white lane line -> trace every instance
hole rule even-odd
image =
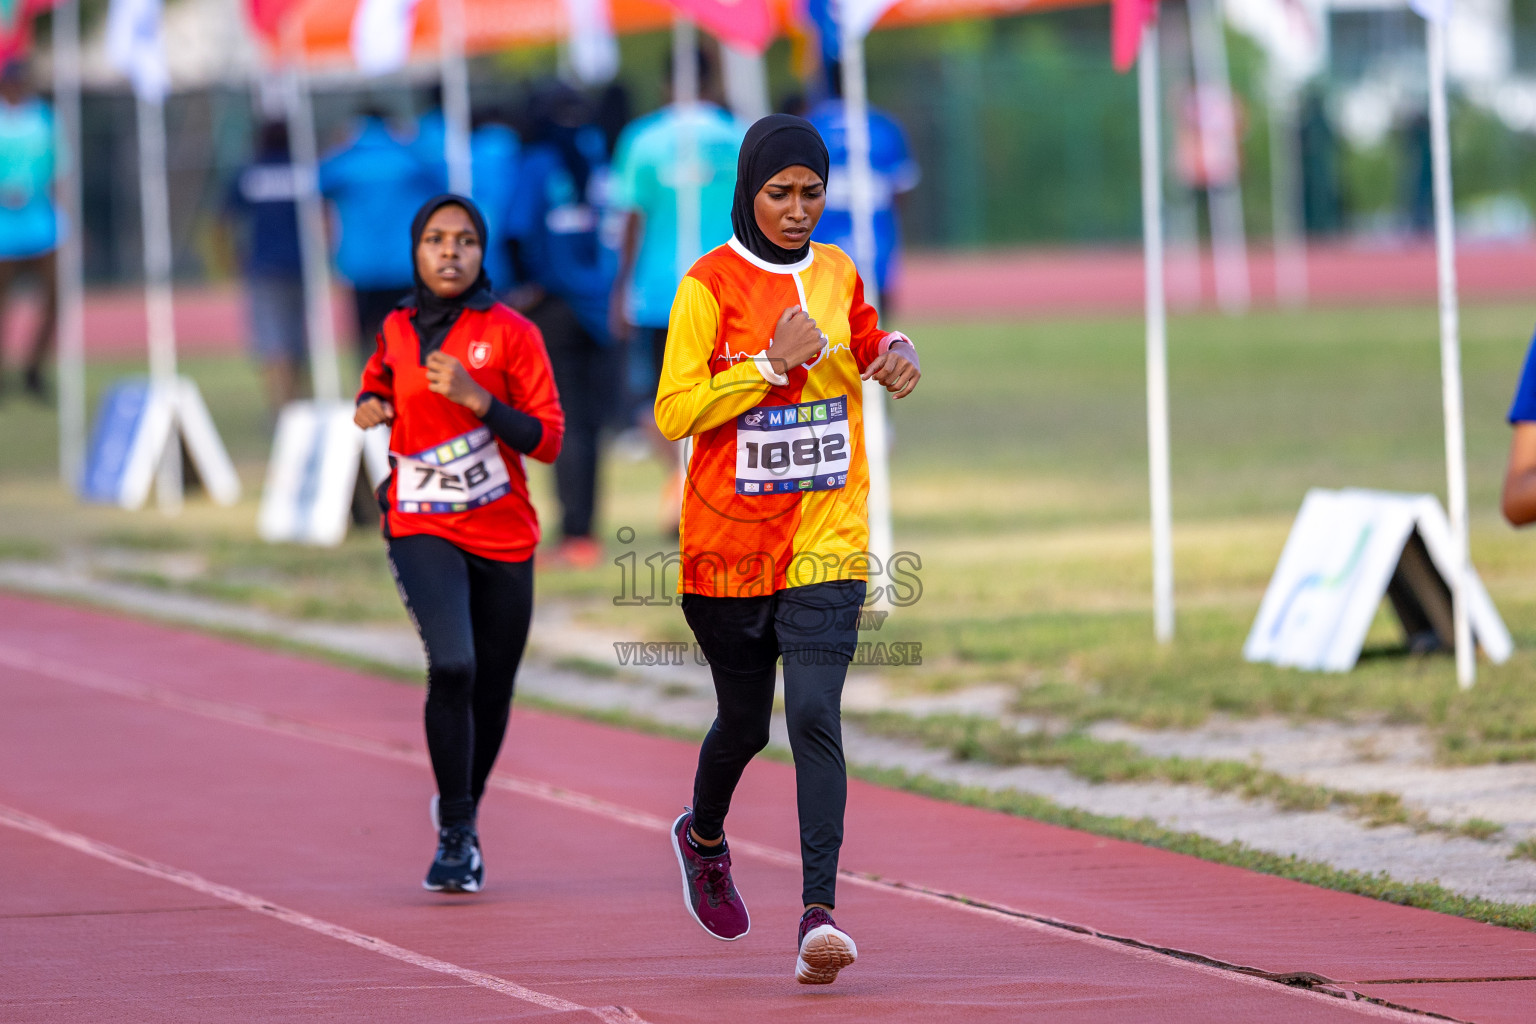
[[[641,1017],[625,1007],[591,1007],[527,987],[508,980],[432,957],[300,912],[227,885],[213,882],[189,871],[156,862],[62,828],[0,804],[0,823],[122,868],[166,881],[285,923],[420,968],[431,971],[552,1011],[591,1014],[606,1024],[646,1024]]]
[[[1132,944],[1088,927],[898,879],[863,874],[844,868],[839,871],[840,879],[849,884],[987,918],[1052,937],[1068,939],[1162,965],[1176,967],[1273,992],[1278,988],[1302,998],[1321,999],[1372,1017],[1422,1023],[1423,1016],[1350,996],[1344,999],[1315,990],[1281,985],[1238,965],[1223,967],[1188,959],[1173,952]],[[241,705],[186,695],[0,644],[0,663],[101,692],[282,735],[301,738],[339,750],[361,753],[430,769],[430,761],[424,751],[341,732]],[[664,835],[670,833],[672,820],[534,779],[495,772],[486,785]],[[733,836],[732,850],[796,871],[802,866],[798,854]]]

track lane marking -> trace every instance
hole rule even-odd
[[[0,824],[65,847],[125,869],[169,882],[275,920],[423,969],[459,979],[467,983],[556,1012],[592,1014],[605,1024],[646,1024],[645,1020],[626,1007],[593,1007],[545,993],[487,973],[460,966],[303,913],[233,887],[211,881],[192,872],[160,863],[60,827],[0,804]]]
[[[1427,1014],[1332,986],[1348,984],[1318,977],[1317,982],[1328,989],[1290,986],[1269,972],[1183,950],[1159,946],[1001,904],[920,884],[841,868],[839,879],[855,886],[896,895],[1051,936],[1068,939],[1162,965],[1173,965],[1212,977],[1273,991],[1278,987],[1298,996],[1321,999],[1379,1019],[1422,1022]],[[428,754],[416,748],[362,737],[239,704],[187,695],[0,643],[0,664],[100,692],[289,737],[302,738],[331,748],[383,758],[431,770]],[[531,778],[493,772],[487,786],[665,835],[669,834],[673,820]],[[802,867],[799,855],[748,839],[732,838],[732,849],[794,871]],[[620,1017],[627,1024],[639,1018]],[[1435,1019],[1455,1020],[1435,1013]]]

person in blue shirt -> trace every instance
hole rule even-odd
[[[567,421],[564,442],[555,466],[557,494],[562,510],[562,538],[554,560],[577,567],[592,567],[601,559],[601,548],[591,533],[595,514],[600,432],[618,397],[616,356],[608,325],[608,301],[616,269],[616,255],[601,237],[609,174],[605,139],[582,95],[564,83],[552,82],[537,87],[530,96],[526,145],[507,222],[518,285],[512,301],[543,333]]]
[[[911,155],[904,130],[892,117],[870,106],[868,116],[873,187],[875,259],[874,275],[880,310],[889,315],[891,289],[899,273],[900,234],[898,197],[916,187],[920,179],[920,169]],[[827,145],[831,161],[826,210],[814,233],[814,240],[836,245],[855,257],[848,176],[847,121],[841,94],[841,71],[837,62],[828,62],[829,96],[811,107],[804,116],[816,127]]]
[[[516,283],[508,246],[507,228],[521,160],[521,139],[511,126],[513,119],[504,112],[487,108],[475,111],[470,141],[472,185],[470,195],[483,213],[487,223],[488,236],[483,247],[483,266],[494,293],[502,297],[511,292]],[[432,170],[440,192],[449,192],[449,176],[446,155],[446,120],[439,105],[419,117],[416,137],[411,145],[418,158]]]
[[[371,355],[383,320],[413,285],[413,272],[408,247],[395,243],[410,236],[411,217],[422,204],[440,192],[433,170],[391,132],[381,111],[365,110],[350,141],[320,163],[319,176],[320,191],[332,204],[337,241],[335,257],[337,269],[353,287],[357,319],[359,352],[364,360]]]
[[[663,494],[663,530],[675,530],[682,505],[682,474],[673,443],[667,442],[655,425],[654,408],[672,303],[684,272],[698,257],[730,239],[737,156],[745,130],[723,109],[713,65],[702,48],[697,54],[701,101],[686,110],[670,100],[671,58],[667,62],[669,104],[630,123],[619,136],[614,159],[611,204],[619,220],[621,244],[617,274],[609,305],[609,332],[624,344],[630,422],[645,430],[671,476]],[[680,238],[679,211],[683,186],[692,180],[699,191],[699,221],[696,239]],[[684,152],[692,149],[691,172]]]
[[[286,125],[274,120],[262,125],[254,159],[231,182],[225,204],[226,215],[238,229],[237,246],[245,279],[248,323],[253,355],[261,367],[270,407],[274,414],[300,395],[308,362],[308,338],[297,205],[297,186]]]
[[[1513,430],[1501,501],[1501,512],[1513,526],[1524,526],[1536,522],[1536,338],[1533,338],[1507,419]]]
[[[31,89],[26,65],[14,60],[0,68],[0,352],[4,351],[3,334],[10,292],[20,277],[35,279],[40,305],[37,327],[23,367],[24,389],[35,397],[44,398],[43,366],[53,347],[57,310],[57,217],[52,192],[56,160],[52,111]]]

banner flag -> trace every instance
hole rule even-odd
[[[1112,49],[1114,66],[1117,71],[1124,73],[1134,65],[1145,25],[1156,18],[1157,0],[1113,0],[1112,17]]]
[[[1413,10],[1427,20],[1443,23],[1449,21],[1453,0],[1409,0],[1409,4]]]
[[[387,74],[403,67],[408,59],[415,27],[417,0],[362,0],[355,11],[351,27],[350,42],[351,51],[360,70],[369,75]]]
[[[768,0],[668,0],[669,5],[723,42],[759,54],[766,49],[773,36],[774,27]]]
[[[838,23],[846,17],[855,37],[865,37],[878,21],[896,4],[896,0],[806,0],[806,11],[809,18],[816,26],[821,38],[821,48],[824,58],[831,60],[839,60],[841,41]]]
[[[111,64],[128,76],[138,97],[151,102],[162,102],[169,87],[169,75],[164,53],[160,0],[111,0],[106,30],[107,53]]]

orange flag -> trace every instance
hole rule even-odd
[[[1134,65],[1145,25],[1156,18],[1157,0],[1113,0],[1112,19],[1112,49],[1114,66],[1118,72],[1126,72]]]

